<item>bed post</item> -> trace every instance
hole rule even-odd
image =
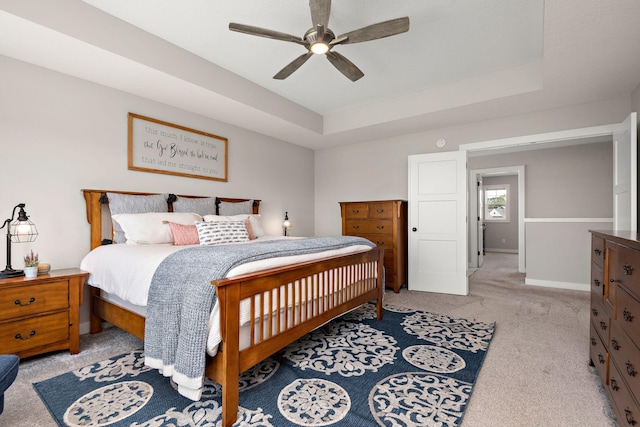
[[[383,295],[385,286],[384,267],[384,249],[378,249],[377,274],[376,281],[377,279],[377,284],[378,296],[376,306],[376,313],[378,321],[382,320],[383,316]]]
[[[225,427],[231,427],[237,418],[239,406],[239,378],[240,372],[239,355],[240,351],[239,347],[240,303],[240,285],[235,286],[227,286],[217,287],[217,292],[220,305],[220,309],[222,348],[222,369],[225,375],[222,375],[220,384],[222,388],[222,425]]]
[[[101,199],[103,195],[103,192],[92,190],[83,190],[86,206],[87,221],[90,223],[90,240],[91,250],[101,245],[102,237],[102,204]]]

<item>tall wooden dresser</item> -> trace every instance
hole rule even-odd
[[[383,200],[376,201],[340,202],[342,219],[342,234],[347,235],[364,237],[381,247],[385,249],[384,261],[386,286],[393,288],[394,292],[398,293],[402,285],[407,283],[407,200]]]
[[[640,424],[640,241],[637,232],[614,231],[610,232],[592,231],[591,274],[591,314],[590,337],[590,357],[605,387],[620,426],[632,426]]]

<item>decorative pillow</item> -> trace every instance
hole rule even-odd
[[[250,220],[249,218],[245,218],[244,221],[245,227],[248,233],[249,240],[253,240],[256,238],[253,232]]]
[[[255,238],[261,237],[266,234],[261,224],[260,219],[260,215],[248,215],[245,214],[241,215],[226,216],[218,215],[207,215],[203,216],[204,222],[225,221],[240,220],[249,219],[250,221],[252,232]]]
[[[111,215],[144,213],[149,212],[168,212],[168,205],[166,199],[166,194],[152,195],[134,195],[106,192],[109,202],[109,207]],[[114,222],[113,225],[114,243],[126,243],[126,238],[124,232],[118,223]]]
[[[185,225],[169,222],[168,223],[173,239],[174,245],[194,245],[200,243],[197,228],[195,224],[189,225]]]
[[[249,241],[249,236],[242,219],[238,221],[226,221],[204,222],[196,222],[196,226],[198,231],[199,239],[201,245],[212,245],[230,243],[244,242]]]
[[[176,201],[172,203],[174,212],[181,212],[186,213],[191,212],[196,213],[202,216],[210,214],[215,214],[216,210],[216,198],[196,198],[178,197]]]
[[[173,239],[170,227],[168,223],[172,222],[185,225],[193,224],[197,221],[201,221],[202,217],[199,214],[191,213],[150,212],[150,213],[112,215],[113,220],[121,226],[124,232],[127,244],[162,244],[173,243]]]
[[[228,216],[244,214],[253,214],[253,200],[250,200],[242,202],[227,202],[221,201],[218,206],[218,214],[224,216]]]

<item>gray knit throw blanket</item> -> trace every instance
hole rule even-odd
[[[169,255],[158,267],[153,277],[149,292],[146,316],[144,349],[146,365],[160,370],[162,374],[173,379],[177,383],[180,394],[193,400],[200,400],[205,368],[208,321],[216,299],[215,288],[210,281],[224,278],[231,269],[244,263],[270,258],[313,253],[356,245],[376,246],[367,239],[348,236],[328,237],[276,240],[243,244],[189,247]]]

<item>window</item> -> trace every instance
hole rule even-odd
[[[484,221],[490,221],[509,222],[509,184],[503,184],[501,185],[488,185],[484,186]]]

